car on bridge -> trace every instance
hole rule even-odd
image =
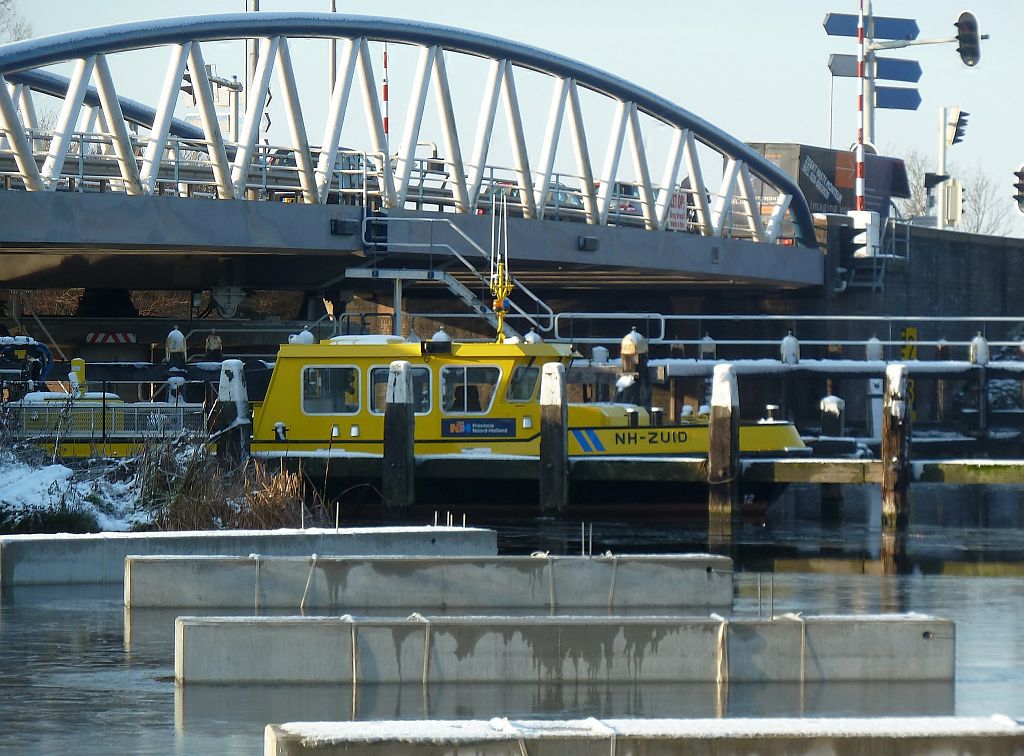
[[[557,182],[553,182],[549,186],[544,205],[544,218],[559,220],[585,221],[585,207],[580,189]],[[495,201],[504,198],[507,204],[508,214],[515,216],[522,216],[524,207],[520,186],[511,180],[495,180],[482,189],[477,207],[477,214],[486,214],[490,213]]]
[[[377,178],[378,170],[376,163],[362,152],[351,148],[341,147],[337,151],[331,187],[327,200],[328,204],[362,204],[361,196],[365,187],[370,193],[376,193],[379,183]],[[269,199],[286,199],[302,192],[294,150],[287,148],[271,148],[266,154],[263,172],[263,183]],[[319,151],[313,151],[312,157],[315,169],[319,157]]]

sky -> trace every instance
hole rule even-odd
[[[854,39],[826,36],[822,23],[827,12],[857,13],[855,0],[800,0],[784,3],[738,0],[698,3],[686,0],[650,0],[635,5],[607,0],[520,1],[513,4],[458,0],[430,3],[414,0],[337,0],[339,12],[413,19],[471,29],[552,50],[603,69],[660,94],[744,141],[793,142],[847,149],[856,140],[856,80],[831,78],[827,68],[829,53],[856,53]],[[1024,237],[1024,221],[1012,199],[1013,172],[1024,163],[1020,134],[1024,123],[1024,100],[1015,96],[1019,85],[1018,39],[1024,30],[1024,4],[1010,0],[977,0],[969,7],[991,39],[983,42],[980,64],[974,68],[963,66],[953,44],[924,45],[891,52],[888,56],[918,60],[924,72],[918,87],[923,102],[917,112],[878,110],[875,141],[881,153],[902,156],[913,150],[937,162],[940,107],[958,106],[970,113],[966,140],[950,149],[948,158],[964,174],[979,170],[995,182],[999,199],[1011,211],[1012,235]],[[246,0],[176,0],[173,4],[130,0],[19,0],[19,8],[37,36],[132,20],[245,10]],[[962,1],[874,0],[875,15],[916,18],[923,39],[951,38]],[[159,86],[167,54],[160,53],[115,72],[119,92],[151,102]],[[226,44],[221,51],[204,46],[204,54],[218,65],[219,75],[243,74],[241,51]],[[411,78],[414,58],[392,53],[391,78],[392,102],[403,102],[404,73]],[[262,11],[328,11],[330,0],[261,0]],[[542,127],[547,114],[547,95],[525,86],[520,98]],[[312,47],[300,54],[293,51],[298,66],[321,76],[325,54]],[[327,96],[305,106],[312,139],[322,120],[315,117]],[[478,100],[463,107],[475,117]],[[450,71],[454,89],[461,74]],[[466,73],[466,82],[483,74]]]

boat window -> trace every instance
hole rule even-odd
[[[359,412],[359,371],[356,367],[321,366],[306,366],[302,373],[302,409],[305,414],[350,414]]]
[[[473,367],[448,365],[441,369],[442,411],[450,413],[486,413],[490,408],[501,373],[497,367]]]
[[[511,377],[506,396],[506,401],[517,402],[529,401],[533,399],[540,374],[540,368],[535,366],[520,366],[515,369]]]
[[[411,367],[415,414],[425,414],[430,412],[430,370],[425,367]],[[375,367],[370,370],[370,385],[371,411],[378,414],[384,413],[386,405],[386,396],[389,372],[389,367]]]

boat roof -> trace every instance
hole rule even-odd
[[[395,360],[400,359],[414,360],[426,354],[434,358],[459,359],[513,359],[517,357],[558,360],[573,356],[573,350],[570,344],[543,342],[538,343],[454,342],[409,342],[397,337],[338,337],[315,344],[281,344],[279,358],[313,361],[326,358],[369,359]],[[450,343],[450,354],[447,348]]]

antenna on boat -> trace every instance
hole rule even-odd
[[[493,299],[492,308],[497,318],[497,343],[503,343],[505,338],[504,331],[504,321],[507,314],[507,299],[514,287],[508,265],[507,197],[502,192],[498,213],[492,207],[492,236],[489,283]]]

